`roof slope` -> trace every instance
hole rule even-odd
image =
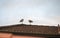
[[[13,25],[4,27],[0,27],[0,32],[9,32],[13,33],[11,32],[20,33],[26,33],[39,34],[51,34],[49,35],[53,34],[51,35],[57,35],[58,33],[58,28],[54,26],[43,26],[31,25],[19,24],[15,25]]]

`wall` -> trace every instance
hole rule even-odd
[[[10,33],[0,33],[0,38],[45,38],[43,37],[38,37],[26,36],[22,36],[14,35]]]

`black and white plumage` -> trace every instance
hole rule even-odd
[[[31,20],[29,20],[30,26],[33,21]]]
[[[22,25],[24,20],[25,19],[22,19],[18,22],[22,22]]]

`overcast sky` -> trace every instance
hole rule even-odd
[[[15,24],[19,23],[19,20],[23,18],[24,20],[25,18],[24,23],[29,24],[28,20],[30,19],[34,21],[32,24],[38,24],[36,25],[40,24],[41,26],[41,24],[46,25],[51,25],[49,26],[60,24],[60,0],[0,0],[0,23],[1,27],[2,25]]]

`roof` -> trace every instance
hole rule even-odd
[[[60,35],[60,34],[58,34],[58,27],[54,26],[45,26],[39,25],[41,26],[35,25],[31,25],[21,24],[17,24],[15,25],[8,26],[2,27],[0,27],[0,32],[5,32],[12,33],[25,34],[30,34],[41,35]]]

